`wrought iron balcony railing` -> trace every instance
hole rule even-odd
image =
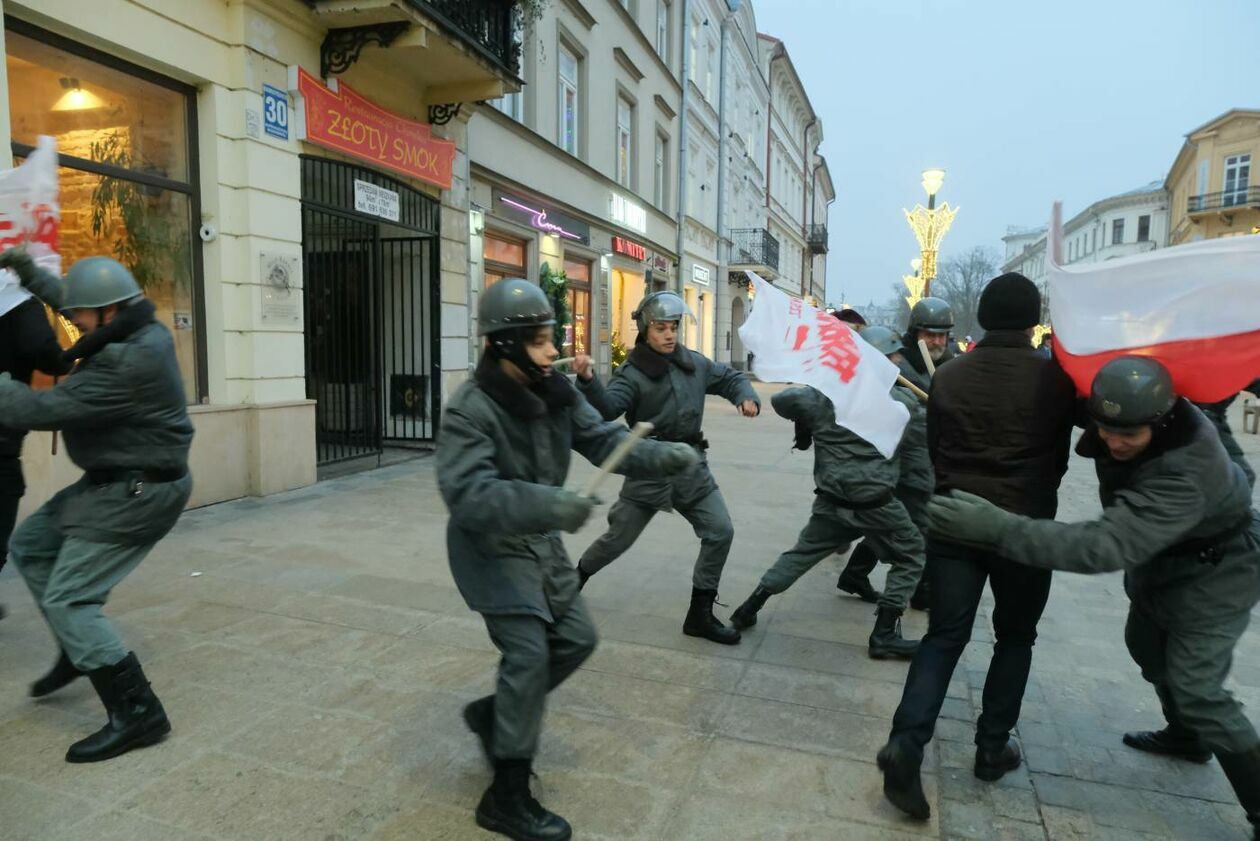
[[[826,254],[828,251],[828,230],[826,224],[812,224],[807,227],[806,232],[807,244],[812,254]]]
[[[1231,190],[1188,197],[1187,213],[1195,213],[1228,210],[1232,208],[1260,208],[1260,185]]]
[[[730,267],[734,269],[763,267],[778,271],[779,267],[779,241],[765,228],[747,228],[745,229],[732,229],[730,233],[732,245],[730,259]]]
[[[520,76],[521,43],[518,39],[516,0],[407,0],[410,4],[435,20],[453,35],[461,39],[481,55],[515,76]]]

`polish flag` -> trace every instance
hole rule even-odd
[[[754,285],[755,297],[750,317],[738,330],[744,346],[755,355],[752,369],[759,379],[769,382],[797,383],[812,386],[827,396],[834,406],[836,423],[874,445],[886,459],[893,456],[909,418],[908,409],[893,398],[889,391],[899,375],[898,367],[864,341],[847,324],[782,292],[753,272],[745,272]]]
[[[1055,356],[1082,394],[1088,394],[1094,375],[1106,362],[1123,355],[1153,356],[1170,371],[1177,392],[1195,402],[1210,403],[1229,398],[1260,376],[1260,234],[1201,241],[1094,264],[1062,266],[1061,206],[1056,202],[1048,236],[1046,266]]]

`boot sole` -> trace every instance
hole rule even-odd
[[[855,588],[849,586],[844,583],[838,582],[836,588],[843,592],[858,598],[866,603],[877,604],[881,594],[878,592],[868,595]]]
[[[912,797],[894,788],[890,788],[888,780],[891,763],[882,750],[877,755],[877,765],[884,776],[883,792],[885,796],[893,805],[913,819],[921,821],[929,821],[931,812],[929,804],[916,802]]]
[[[995,782],[999,780],[1008,773],[1018,769],[1022,764],[1022,756],[1021,760],[1007,766],[975,766],[973,770],[975,777],[986,782]]]
[[[74,757],[68,752],[66,758],[67,763],[82,764],[103,761],[117,757],[132,750],[150,746],[160,743],[171,733],[171,725],[167,720],[161,727],[153,731],[146,733],[107,752],[86,757]]]
[[[487,830],[510,838],[514,841],[569,841],[572,837],[571,829],[562,835],[544,839],[540,836],[514,833],[509,829],[505,823],[490,815],[484,813],[479,808],[475,813],[475,820],[478,825]]]
[[[1122,743],[1133,749],[1149,754],[1167,757],[1197,764],[1208,764],[1212,758],[1212,754],[1208,752],[1201,754],[1193,754],[1150,747],[1130,740],[1126,737],[1122,737]]]
[[[684,626],[683,633],[688,636],[704,639],[720,644],[727,645],[737,645],[741,640],[741,636],[737,633],[733,639],[721,639],[715,638],[702,631],[689,630]],[[736,628],[737,631],[742,629]]]
[[[879,660],[896,660],[911,661],[917,652],[911,652],[903,653],[880,650],[873,650],[868,648],[868,655],[870,659]]]

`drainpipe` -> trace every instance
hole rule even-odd
[[[719,144],[717,214],[717,277],[713,282],[716,288],[720,288],[725,279],[729,248],[726,238],[725,205],[727,200],[728,182],[729,133],[726,122],[727,99],[726,95],[727,81],[727,38],[729,25],[734,15],[729,12],[723,18],[720,30],[719,69],[720,73],[718,118]],[[720,302],[720,297],[714,301],[715,313]]]
[[[803,184],[802,221],[802,232],[806,234],[806,247],[803,251],[801,270],[802,298],[806,297],[806,260],[810,261],[810,274],[812,274],[812,258],[809,254],[808,236],[805,221],[809,215],[809,207],[812,202],[812,194],[805,187],[810,164],[809,135],[820,119],[815,115],[804,129],[803,136],[802,158],[803,164],[802,174]]]
[[[684,257],[685,227],[688,210],[688,185],[687,164],[689,152],[688,136],[690,95],[689,87],[692,70],[690,61],[691,49],[691,0],[682,0],[682,39],[681,78],[682,94],[679,133],[679,150],[676,253],[677,257],[676,290],[679,295],[683,295],[683,282],[682,278]]]

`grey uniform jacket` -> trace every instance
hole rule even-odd
[[[1084,432],[1077,453],[1095,458],[1104,513],[1097,521],[1070,524],[1020,518],[1018,525],[1003,530],[999,553],[1032,565],[1087,573],[1126,570],[1131,589],[1151,591],[1181,584],[1209,570],[1203,551],[1211,547],[1222,553],[1243,553],[1252,557],[1251,566],[1260,563],[1260,530],[1252,507],[1250,488],[1240,468],[1229,458],[1211,424],[1198,409],[1182,399],[1174,411],[1169,447],[1126,463],[1111,459],[1092,425]],[[1217,595],[1228,602],[1228,592]],[[1245,589],[1249,597],[1254,580]]]
[[[931,494],[935,487],[935,476],[928,444],[926,421],[926,406],[908,390],[898,386],[893,389],[894,397],[907,406],[910,416],[896,454],[900,470],[899,486],[906,489]]]
[[[454,580],[469,607],[484,614],[531,614],[551,623],[564,615],[578,592],[578,577],[551,517],[551,504],[567,477],[573,449],[594,463],[601,463],[629,432],[623,425],[604,422],[564,377],[550,376],[541,389],[527,389],[506,376],[492,360],[483,359],[473,380],[462,385],[450,401],[443,416],[436,453],[438,487],[450,513],[447,532],[449,562]],[[645,471],[654,442],[639,442],[617,471],[631,476]]]
[[[173,527],[191,494],[192,481],[187,472],[188,455],[194,431],[186,411],[187,401],[170,332],[154,320],[154,305],[146,299],[121,310],[114,321],[85,336],[76,346],[84,355],[72,374],[50,390],[36,391],[10,380],[0,380],[0,416],[6,425],[16,429],[61,430],[70,459],[86,472],[84,478],[63,491],[61,526],[68,535],[93,542],[141,545],[157,541]],[[57,310],[63,295],[59,279],[47,275],[30,290]],[[157,471],[183,477],[170,481],[146,481],[139,490],[123,473]]]
[[[736,405],[750,400],[760,406],[760,401],[746,375],[687,348],[679,348],[670,358],[657,353],[641,342],[605,386],[597,377],[578,385],[593,406],[607,420],[611,421],[624,414],[630,424],[648,420],[654,424],[653,438],[689,443],[700,447],[706,394],[720,395]],[[621,498],[659,510],[669,510],[675,505],[685,508],[701,500],[717,487],[701,448],[702,460],[689,470],[670,478],[628,479],[621,489]]]
[[[818,494],[841,505],[874,505],[890,499],[899,480],[898,458],[885,459],[876,447],[835,422],[835,412],[832,402],[821,392],[811,386],[789,388],[773,396],[770,401],[776,413],[785,418],[806,426],[812,434],[814,449],[814,476]],[[892,389],[896,397],[904,403],[906,398],[896,394],[903,389]]]

